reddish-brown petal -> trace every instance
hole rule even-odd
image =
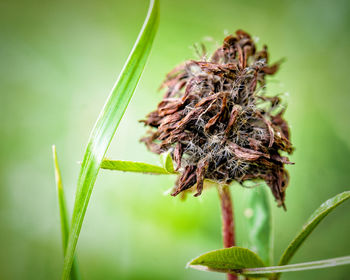
[[[241,109],[239,105],[235,105],[232,110],[230,116],[228,124],[225,130],[225,134],[227,135],[230,131],[233,125],[234,125],[239,113]]]
[[[257,158],[264,157],[269,158],[270,156],[261,152],[245,148],[241,147],[234,143],[228,141],[227,143],[237,158],[249,161],[253,161],[259,159]]]
[[[183,152],[182,146],[181,143],[177,143],[175,147],[174,154],[174,160],[177,165],[176,169],[174,170],[178,170],[181,166],[181,160]]]
[[[204,180],[205,173],[208,166],[208,161],[205,159],[204,159],[200,161],[199,162],[197,166],[196,175],[197,179],[196,180],[197,187],[197,191],[195,195],[194,196],[196,197],[200,195],[202,193]]]
[[[222,102],[220,110],[215,116],[211,118],[205,126],[205,130],[209,130],[219,119],[221,117],[222,117],[225,112],[227,103],[227,93],[224,93],[224,95],[222,99]]]
[[[184,171],[178,181],[178,185],[174,191],[171,195],[174,196],[178,195],[180,192],[185,190],[191,187],[195,184],[196,180],[196,167],[192,165],[187,165],[189,166],[186,166]]]

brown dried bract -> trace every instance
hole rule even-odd
[[[267,47],[258,52],[250,35],[239,29],[234,36],[225,37],[222,47],[216,50],[209,61],[187,61],[170,72],[160,88],[166,88],[165,96],[155,111],[150,113],[144,123],[153,128],[149,135],[141,140],[145,143],[150,150],[156,153],[170,151],[180,175],[172,192],[173,197],[197,184],[197,197],[202,192],[204,178],[223,184],[228,184],[234,181],[242,183],[246,180],[262,179],[268,184],[279,205],[284,205],[285,192],[289,179],[288,173],[284,168],[284,164],[291,164],[288,158],[279,154],[283,152],[292,153],[293,148],[290,142],[289,128],[287,122],[283,118],[284,109],[280,107],[280,98],[275,96],[264,96],[265,76],[274,74],[278,70],[279,64],[269,65]]]

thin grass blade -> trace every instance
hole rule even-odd
[[[307,270],[319,269],[338,266],[346,265],[350,264],[350,256],[346,256],[344,257],[334,258],[330,259],[310,262],[280,266],[264,267],[254,268],[242,269],[242,274],[251,276],[254,275],[259,275],[275,273],[288,272],[300,271]]]
[[[346,191],[337,195],[323,203],[310,217],[307,222],[303,227],[300,233],[293,239],[284,252],[279,262],[278,266],[286,265],[290,260],[302,244],[306,239],[312,232],[316,227],[329,213],[348,199],[350,198],[350,191]]]
[[[162,174],[168,175],[171,174],[176,174],[170,172],[166,169],[160,166],[150,164],[146,163],[129,161],[111,160],[103,160],[101,167],[103,169],[114,170],[118,171],[131,172],[142,173],[159,175]]]
[[[159,19],[159,0],[151,0],[149,10],[143,26],[135,44],[123,69],[103,108],[93,129],[89,140],[83,160],[78,181],[71,228],[69,235],[67,250],[65,258],[62,279],[68,279],[72,264],[80,232],[93,187],[100,169],[100,166],[107,150],[136,87],[150,52],[153,41],[158,27]]]
[[[63,251],[65,256],[67,244],[69,231],[69,221],[68,214],[64,192],[60,169],[58,162],[56,148],[53,144],[52,148],[54,164],[56,184],[57,192],[59,207],[61,227],[62,243]],[[71,280],[77,280],[81,279],[76,258],[74,258],[70,278],[71,276]]]

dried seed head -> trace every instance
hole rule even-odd
[[[153,128],[148,136],[140,140],[152,151],[158,154],[169,150],[180,174],[172,193],[173,197],[197,184],[196,197],[202,193],[204,179],[209,179],[222,184],[228,184],[234,181],[242,183],[246,180],[262,179],[268,184],[279,206],[284,205],[285,192],[289,177],[287,172],[284,168],[284,164],[290,164],[288,158],[280,155],[282,151],[292,153],[293,149],[289,139],[289,126],[282,116],[284,111],[280,106],[280,100],[278,96],[269,97],[265,95],[265,76],[274,74],[278,70],[279,64],[269,65],[267,47],[257,52],[254,43],[249,34],[238,29],[235,36],[229,36],[225,38],[222,46],[216,50],[208,61],[187,61],[170,72],[160,88],[166,88],[165,96],[155,111],[151,112],[143,122]]]

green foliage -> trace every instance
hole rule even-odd
[[[273,232],[272,227],[272,220],[270,204],[269,197],[269,189],[265,185],[261,185],[263,186],[256,187],[250,190],[249,194],[249,203],[246,215],[247,221],[248,240],[249,244],[248,248],[258,254],[267,266],[273,262],[273,249],[272,236]]]
[[[221,249],[209,252],[202,255],[189,262],[188,266],[199,270],[212,271],[222,272],[229,273],[238,273],[244,268],[250,268],[263,267],[265,266],[263,262],[258,255],[248,249],[239,247],[230,247],[232,248]],[[254,277],[258,277],[256,274]]]
[[[101,167],[103,169],[122,171],[129,172],[145,173],[152,174],[174,174],[174,172],[170,173],[167,169],[160,166],[139,162],[126,161],[114,160],[103,160]]]
[[[293,240],[283,254],[279,262],[279,266],[269,267],[265,267],[263,262],[258,255],[247,249],[238,247],[227,248],[209,252],[202,255],[191,261],[188,265],[193,268],[203,270],[230,273],[234,272],[253,277],[263,277],[276,280],[279,279],[281,272],[286,272],[324,268],[343,265],[350,264],[350,256],[305,263],[287,265],[291,258],[306,239],[321,221],[333,210],[345,201],[350,198],[350,190],[337,195],[323,203],[311,216],[301,231]],[[256,248],[262,252],[265,259],[268,255],[267,253],[270,248],[263,244],[264,240],[269,243],[269,239],[264,234],[269,235],[272,227],[265,227],[260,223],[263,221],[268,222],[269,215],[267,211],[268,207],[268,203],[267,196],[262,193],[260,198],[253,193],[251,197],[250,204],[253,209],[264,214],[260,217],[257,215],[250,224],[249,229],[254,231],[251,236],[251,240],[256,242]]]
[[[261,278],[278,279],[278,275],[274,273],[289,272],[317,269],[338,266],[350,264],[350,256],[336,258],[311,262],[280,266],[265,267],[261,259],[253,252],[247,249],[238,247],[233,247],[209,252],[200,256],[189,263],[188,266],[199,270],[210,271],[214,271],[224,273],[236,273],[255,278]]]
[[[66,250],[69,232],[69,221],[64,192],[61,175],[59,167],[55,145],[53,145],[52,148],[54,164],[56,184],[60,216],[61,227],[62,243],[64,255],[66,252]],[[80,273],[78,267],[76,256],[73,261],[72,268],[70,276],[72,280],[77,280],[81,279]]]
[[[123,69],[103,108],[93,129],[88,143],[82,164],[78,181],[71,228],[69,233],[67,249],[64,262],[63,279],[68,279],[70,272],[80,232],[93,187],[100,169],[100,166],[107,150],[136,87],[150,52],[153,41],[157,30],[159,19],[159,0],[152,0],[148,14],[139,36]]]
[[[265,264],[272,262],[272,225],[271,212],[268,195],[268,190],[265,186],[253,188],[249,195],[249,206],[248,210],[252,213],[246,213],[249,236],[250,247],[253,251],[245,248],[237,247],[215,250],[202,255],[189,262],[188,266],[199,270],[220,272],[227,273],[237,273],[251,277],[275,279],[279,278],[281,272],[286,272],[317,269],[350,264],[350,256],[305,263],[286,265],[297,250],[320,222],[333,210],[345,201],[350,197],[350,191],[339,194],[323,203],[311,216],[301,231],[284,252],[281,258],[279,266],[265,267]],[[144,163],[140,163],[120,161],[104,161],[101,167],[107,169],[158,174],[174,174],[174,169],[170,154],[166,154],[161,156],[164,168],[157,166]]]
[[[279,266],[287,264],[295,253],[305,240],[312,232],[321,221],[334,209],[345,201],[350,198],[350,191],[346,191],[337,195],[323,203],[311,216],[303,227],[301,231],[291,242],[287,248],[284,252],[279,262]]]

